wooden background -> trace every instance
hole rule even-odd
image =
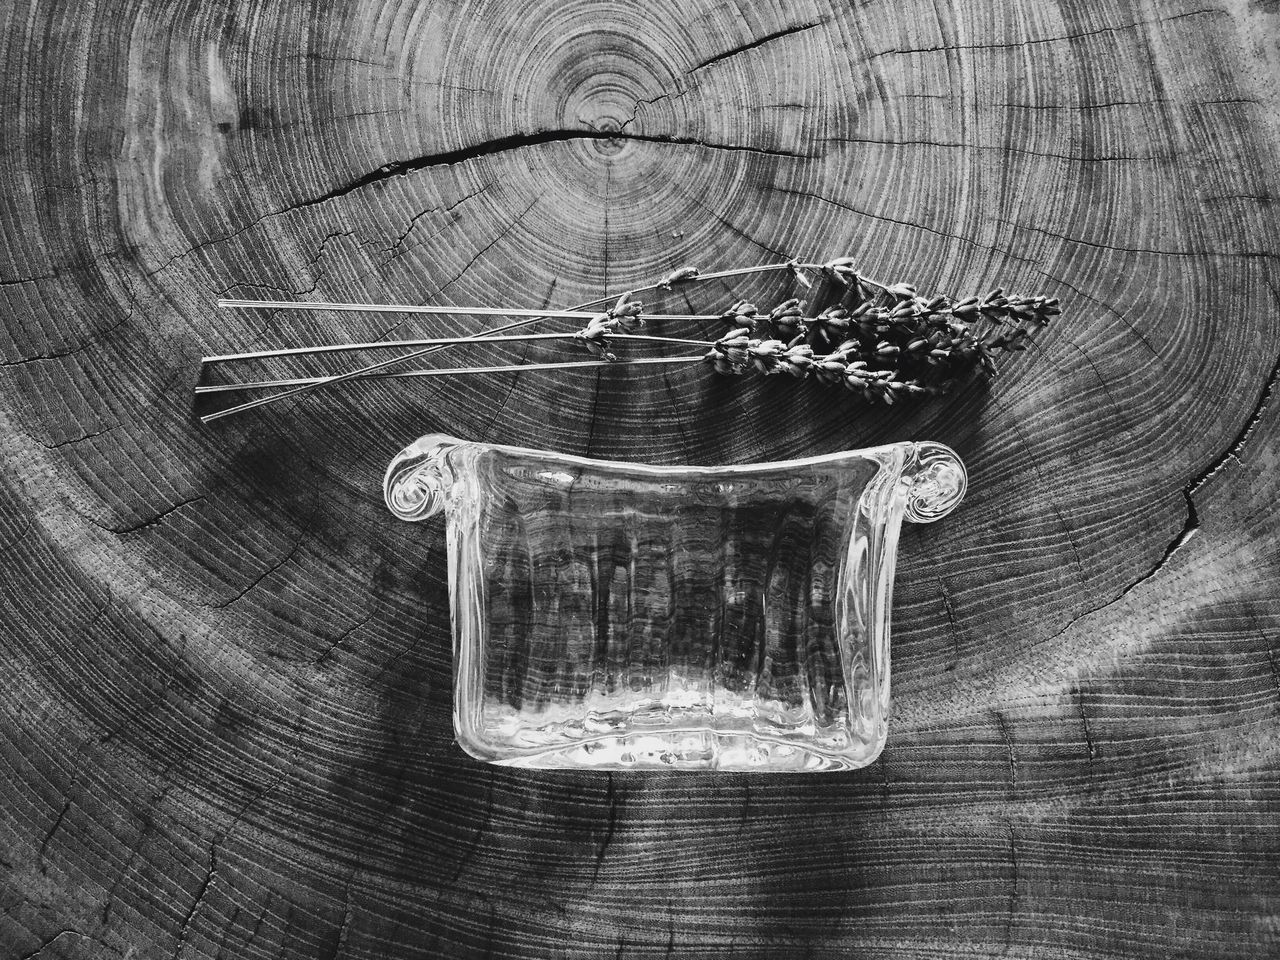
[[[818,957],[1259,957],[1280,950],[1280,419],[1278,5],[1275,0],[779,3],[676,3],[144,0],[0,3],[0,304],[8,333],[0,344],[0,958]],[[527,773],[473,763],[453,744],[442,526],[399,524],[379,501],[383,466],[410,439],[439,428],[459,436],[655,462],[741,463],[917,437],[953,444],[970,465],[971,497],[945,522],[904,531],[897,589],[891,735],[883,759],[861,772],[821,777]],[[621,290],[684,264],[718,267],[847,254],[873,276],[962,296],[995,286],[1062,297],[1065,315],[985,390],[890,412],[808,383],[716,380],[701,367],[362,385],[201,427],[191,413],[199,356],[224,350],[474,329],[474,321],[216,311],[215,296],[563,306]],[[722,287],[697,293],[717,309],[731,296]]]

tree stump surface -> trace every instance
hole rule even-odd
[[[0,576],[0,958],[857,957],[1257,957],[1280,952],[1280,469],[1277,25],[1276,2],[918,4],[526,3],[12,2],[3,6],[0,297],[9,334],[0,345]],[[968,500],[941,524],[903,529],[895,600],[891,739],[880,761],[856,773],[818,776],[533,773],[472,762],[454,743],[443,527],[399,524],[380,502],[384,465],[405,443],[430,431],[590,455],[664,463],[742,463],[918,438],[950,443],[970,467]],[[944,400],[885,408],[789,378],[718,379],[702,366],[377,382],[330,390],[202,427],[192,412],[200,356],[234,350],[474,331],[477,320],[216,310],[215,297],[562,307],[621,291],[689,263],[705,269],[851,254],[868,275],[961,296],[994,288],[1061,297],[1065,314],[993,380]],[[689,291],[698,310],[786,294],[777,278]],[[517,362],[537,351],[458,351],[458,362]]]

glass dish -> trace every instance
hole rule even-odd
[[[596,460],[524,448],[475,443],[437,434],[424,436],[393,459],[385,478],[386,503],[399,518],[416,521],[445,512],[454,650],[454,722],[459,745],[475,758],[496,763],[540,768],[688,768],[784,771],[850,770],[874,761],[885,743],[889,685],[889,628],[896,549],[901,521],[932,522],[953,510],[965,493],[966,473],[955,453],[941,444],[907,442],[783,462],[718,467],[656,466]]]

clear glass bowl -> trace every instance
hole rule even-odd
[[[718,467],[654,466],[604,461],[428,434],[393,458],[385,479],[386,503],[398,517],[414,521],[445,511],[454,644],[455,728],[459,744],[475,758],[508,765],[608,769],[658,767],[788,771],[849,770],[874,761],[885,743],[889,684],[889,624],[897,540],[902,519],[930,522],[953,510],[965,493],[966,474],[954,452],[940,444],[907,442],[784,462]]]

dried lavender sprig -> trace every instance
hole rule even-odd
[[[994,373],[991,350],[1024,350],[1029,331],[1020,326],[1023,319],[1043,324],[1058,312],[1056,299],[1006,298],[998,289],[975,307],[977,297],[951,305],[944,296],[927,302],[916,296],[915,288],[907,284],[888,284],[858,275],[850,257],[821,264],[792,261],[704,274],[691,266],[674,271],[652,285],[631,291],[668,290],[679,284],[774,270],[791,270],[805,286],[813,286],[804,271],[817,270],[854,287],[867,308],[878,291],[898,301],[893,311],[880,309],[869,320],[886,321],[884,333],[891,327],[904,330],[906,317],[932,316],[976,310],[987,321],[1005,323],[1013,316],[1020,325],[1011,332],[968,342],[963,337],[948,346],[929,350],[929,362],[941,367],[939,355],[950,356],[951,346],[962,345],[961,355],[977,355],[987,373]],[[865,360],[848,361],[848,351],[843,348],[825,356],[817,356],[810,345],[800,343],[800,335],[789,346],[775,340],[748,340],[752,363],[767,373],[786,372],[801,378],[813,370],[823,382],[836,382],[841,366],[846,387],[861,386],[871,399],[876,386],[885,402],[893,402],[893,393],[939,392],[916,381],[901,381],[893,370],[871,369]],[[437,345],[334,377],[309,379],[294,389],[200,418],[205,422],[301,393],[311,388],[377,373],[380,369],[440,349],[445,345]],[[617,362],[617,358],[607,350],[608,336],[624,337],[616,332],[619,325],[640,322],[637,316],[615,309],[595,318],[577,335],[603,359]],[[802,302],[790,301],[774,310],[768,320],[785,330],[803,324],[810,335],[818,318],[805,318]],[[883,339],[875,344],[875,361],[883,363],[902,353],[901,346]],[[727,359],[714,347],[707,355],[722,372],[741,372],[743,368]],[[480,336],[540,321],[544,314],[498,328]],[[599,298],[578,308],[603,304],[608,298]],[[910,342],[909,349],[919,349],[922,337]],[[620,308],[629,299],[630,292],[617,301]],[[478,372],[504,368],[463,368]],[[744,320],[730,312],[725,318]],[[910,309],[902,309],[905,301],[911,301]],[[822,317],[835,320],[828,310]]]
[[[925,300],[911,284],[876,285],[893,300],[892,306],[879,306],[848,258],[826,264],[823,269],[839,269],[860,302],[851,309],[833,305],[814,317],[804,316],[804,302],[791,299],[777,306],[765,317],[755,305],[740,300],[722,315],[733,328],[705,357],[722,374],[742,374],[751,366],[766,374],[786,372],[801,379],[813,372],[823,384],[840,383],[871,398],[893,403],[896,396],[944,392],[954,380],[978,367],[989,375],[995,374],[994,352],[1025,350],[1032,328],[1042,327],[1060,312],[1057,299],[1006,296],[1000,288],[982,298],[972,297],[953,302],[944,295]],[[749,336],[752,332],[774,332],[788,340]],[[985,329],[977,335],[968,321],[985,321]],[[825,345],[836,349],[822,355],[815,351]]]

